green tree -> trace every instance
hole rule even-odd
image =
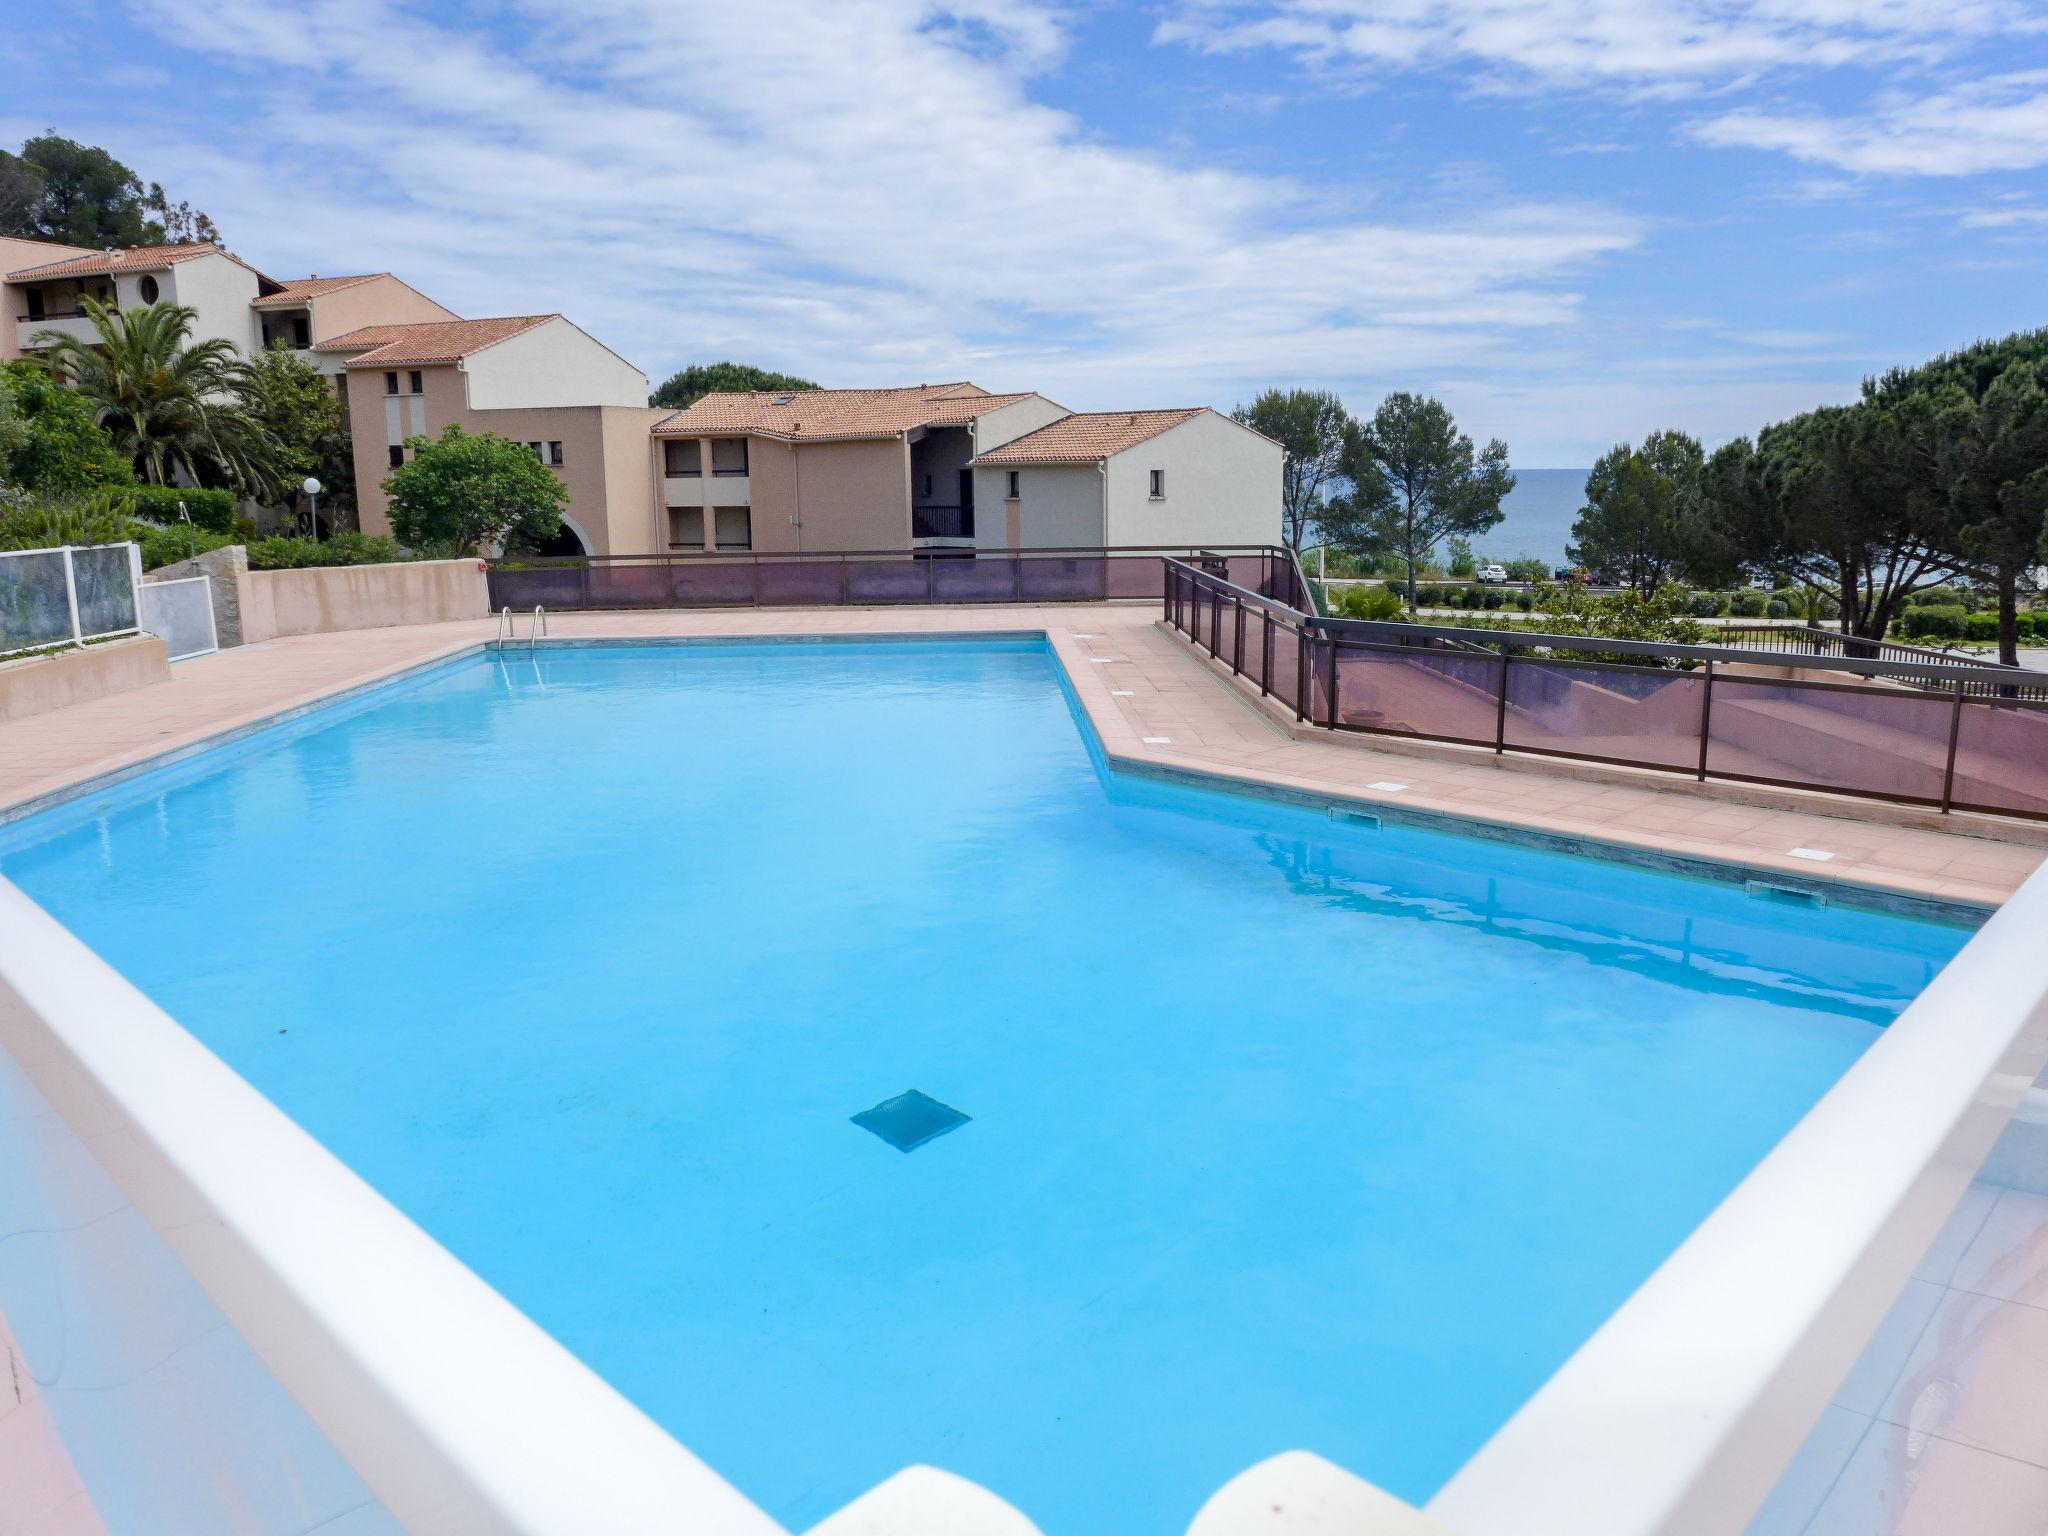
[[[2009,665],[2017,662],[2019,600],[2043,562],[2043,540],[2048,531],[2048,329],[1977,344],[1910,370],[1895,370],[1864,385],[1865,409],[1892,413],[1908,440],[1907,464],[1918,502],[1940,507],[1947,548],[1957,572],[1993,590],[1997,600],[2000,658]]]
[[[806,379],[728,360],[706,365],[692,365],[673,374],[656,389],[650,398],[650,406],[678,410],[685,409],[706,394],[761,391],[801,391],[818,389],[818,385]]]
[[[1454,535],[1469,537],[1497,526],[1505,515],[1500,504],[1515,484],[1505,444],[1496,438],[1478,450],[1440,401],[1398,391],[1383,400],[1370,422],[1348,435],[1342,470],[1352,486],[1333,520],[1340,525],[1346,546],[1397,557],[1404,566],[1407,604],[1415,607],[1417,572],[1442,541]]]
[[[1753,443],[1740,438],[1713,454],[1704,477],[1710,530],[1741,563],[1817,589],[1840,606],[1839,629],[1875,648],[1914,592],[1943,582],[1954,572],[1953,531],[1944,496],[1936,493],[1922,463],[1911,411],[1866,403],[1822,408],[1765,428]]]
[[[15,386],[10,372],[0,369],[0,483],[17,483],[11,469],[15,459],[30,443],[30,428],[17,402]]]
[[[95,420],[149,484],[167,484],[181,470],[195,483],[229,485],[257,498],[276,483],[277,444],[248,411],[244,402],[248,369],[223,337],[189,342],[195,311],[169,302],[119,311],[86,297],[80,301],[96,333],[91,343],[62,332],[44,331],[35,338],[45,362],[89,403]]]
[[[303,494],[300,486],[308,475],[322,482],[321,505],[337,509],[354,505],[353,455],[347,410],[328,379],[295,353],[281,346],[264,351],[249,365],[241,385],[242,401],[255,423],[276,444],[276,453],[256,494],[259,500],[296,507]]]
[[[1286,450],[1282,484],[1283,531],[1286,545],[1298,555],[1311,529],[1319,525],[1330,490],[1340,474],[1348,436],[1355,426],[1337,394],[1325,391],[1274,389],[1263,391],[1249,405],[1239,404],[1232,412],[1233,419],[1275,441]]]
[[[0,478],[40,494],[81,493],[134,482],[131,464],[93,419],[92,408],[82,396],[58,383],[38,361],[24,360],[0,366],[0,387],[6,390],[21,431],[21,441],[0,459]]]
[[[218,232],[210,219],[183,202],[172,203],[160,183],[147,184],[104,149],[64,138],[53,131],[24,141],[19,156],[0,152],[0,234],[95,248],[159,244],[169,241],[218,239]]]
[[[1568,560],[1647,597],[1657,592],[1690,563],[1701,541],[1703,487],[1706,459],[1698,441],[1680,431],[1652,432],[1639,449],[1622,443],[1600,458],[1588,475],[1583,506],[1573,524]]]
[[[557,535],[569,493],[561,479],[524,446],[493,433],[470,434],[451,422],[438,440],[409,439],[415,456],[384,480],[393,531],[402,543],[415,549],[445,549],[457,554],[474,554],[482,545],[541,544]]]

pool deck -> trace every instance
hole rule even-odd
[[[1045,631],[1110,755],[1160,771],[1244,780],[1304,795],[1361,801],[1579,844],[1600,844],[1658,861],[1734,862],[1760,873],[1985,909],[1999,905],[2048,854],[2048,827],[1978,816],[1950,818],[1942,829],[1929,814],[1850,799],[1656,777],[1553,760],[1374,748],[1363,738],[1297,740],[1161,624],[1150,604],[883,608],[559,614],[549,617],[554,639],[893,634]],[[177,664],[171,681],[0,726],[0,818],[109,773],[495,639],[496,619],[291,637]]]
[[[1365,802],[1668,859],[1711,860],[1919,899],[1995,908],[2048,854],[2048,828],[1973,816],[1930,826],[1927,814],[1835,797],[1763,796],[1740,787],[1653,780],[1540,758],[1497,763],[1487,754],[1378,749],[1362,738],[1299,740],[1159,623],[1154,605],[863,609],[564,614],[551,617],[551,639],[1046,632],[1110,755],[1160,772],[1247,780],[1299,795]],[[2048,1529],[2048,1194],[2048,1165],[1980,1177],[1752,1530],[1754,1536],[1882,1536],[1909,1531],[2011,1536]],[[296,636],[178,664],[171,681],[0,726],[0,820],[95,779],[493,641],[496,620]]]

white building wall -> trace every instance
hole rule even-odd
[[[1034,394],[1027,398],[989,412],[977,418],[972,425],[976,453],[986,453],[1069,414],[1066,408],[1042,396]]]
[[[254,357],[261,349],[260,316],[250,307],[259,293],[256,273],[223,255],[214,254],[177,262],[156,275],[162,300],[183,304],[197,311],[190,339],[195,342],[218,337],[228,340],[242,357]],[[120,278],[119,295],[122,305],[140,304],[140,274]]]
[[[1161,545],[1270,545],[1282,542],[1281,508],[1283,449],[1216,412],[1207,411],[1108,460],[1108,544],[1126,546]],[[1165,469],[1165,497],[1154,501],[1149,494],[1150,470]]]
[[[602,405],[646,407],[649,387],[646,376],[572,323],[560,317],[474,354],[465,361],[469,407],[473,410]]]
[[[1094,548],[1103,545],[1104,478],[1096,462],[1075,465],[1019,466],[1019,548]],[[1000,467],[976,468],[976,548],[996,550],[1008,548],[1007,469]]]

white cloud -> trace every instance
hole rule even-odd
[[[1917,97],[1891,99],[1867,115],[1835,119],[1813,114],[1737,110],[1696,125],[1693,136],[1709,145],[1773,150],[1854,173],[1953,176],[2032,169],[2048,162],[2048,71],[2031,71],[1993,76]]]
[[[976,375],[995,385],[1036,385],[1079,405],[1219,398],[1248,381],[1364,375],[1442,360],[1513,358],[1517,337],[1574,321],[1581,272],[1643,239],[1643,222],[1603,207],[1504,203],[1486,211],[1375,218],[1318,188],[1101,142],[1076,118],[1032,99],[1033,78],[1060,60],[1068,38],[1058,8],[977,0],[787,0],[677,12],[662,0],[588,0],[567,25],[555,4],[520,0],[498,32],[426,20],[391,0],[146,0],[164,38],[223,60],[259,106],[229,145],[165,144],[160,118],[146,123],[153,175],[210,188],[203,202],[252,260],[297,270],[389,265],[470,313],[560,307],[651,371],[728,352],[844,383]]]
[[[1779,71],[1935,59],[1965,40],[2044,31],[2043,17],[2019,0],[1967,0],[1936,6],[1913,0],[1506,0],[1185,0],[1157,27],[1156,38],[1218,53],[1270,49],[1292,54],[1326,71],[1372,75],[1409,68],[1475,65],[1494,74],[1490,84],[1602,84],[1661,94],[1705,90]]]

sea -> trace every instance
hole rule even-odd
[[[1571,528],[1583,503],[1588,469],[1580,468],[1516,469],[1517,485],[1503,502],[1504,521],[1493,529],[1472,539],[1475,553],[1482,559],[1500,562],[1526,557],[1538,558],[1555,569],[1564,565]]]

